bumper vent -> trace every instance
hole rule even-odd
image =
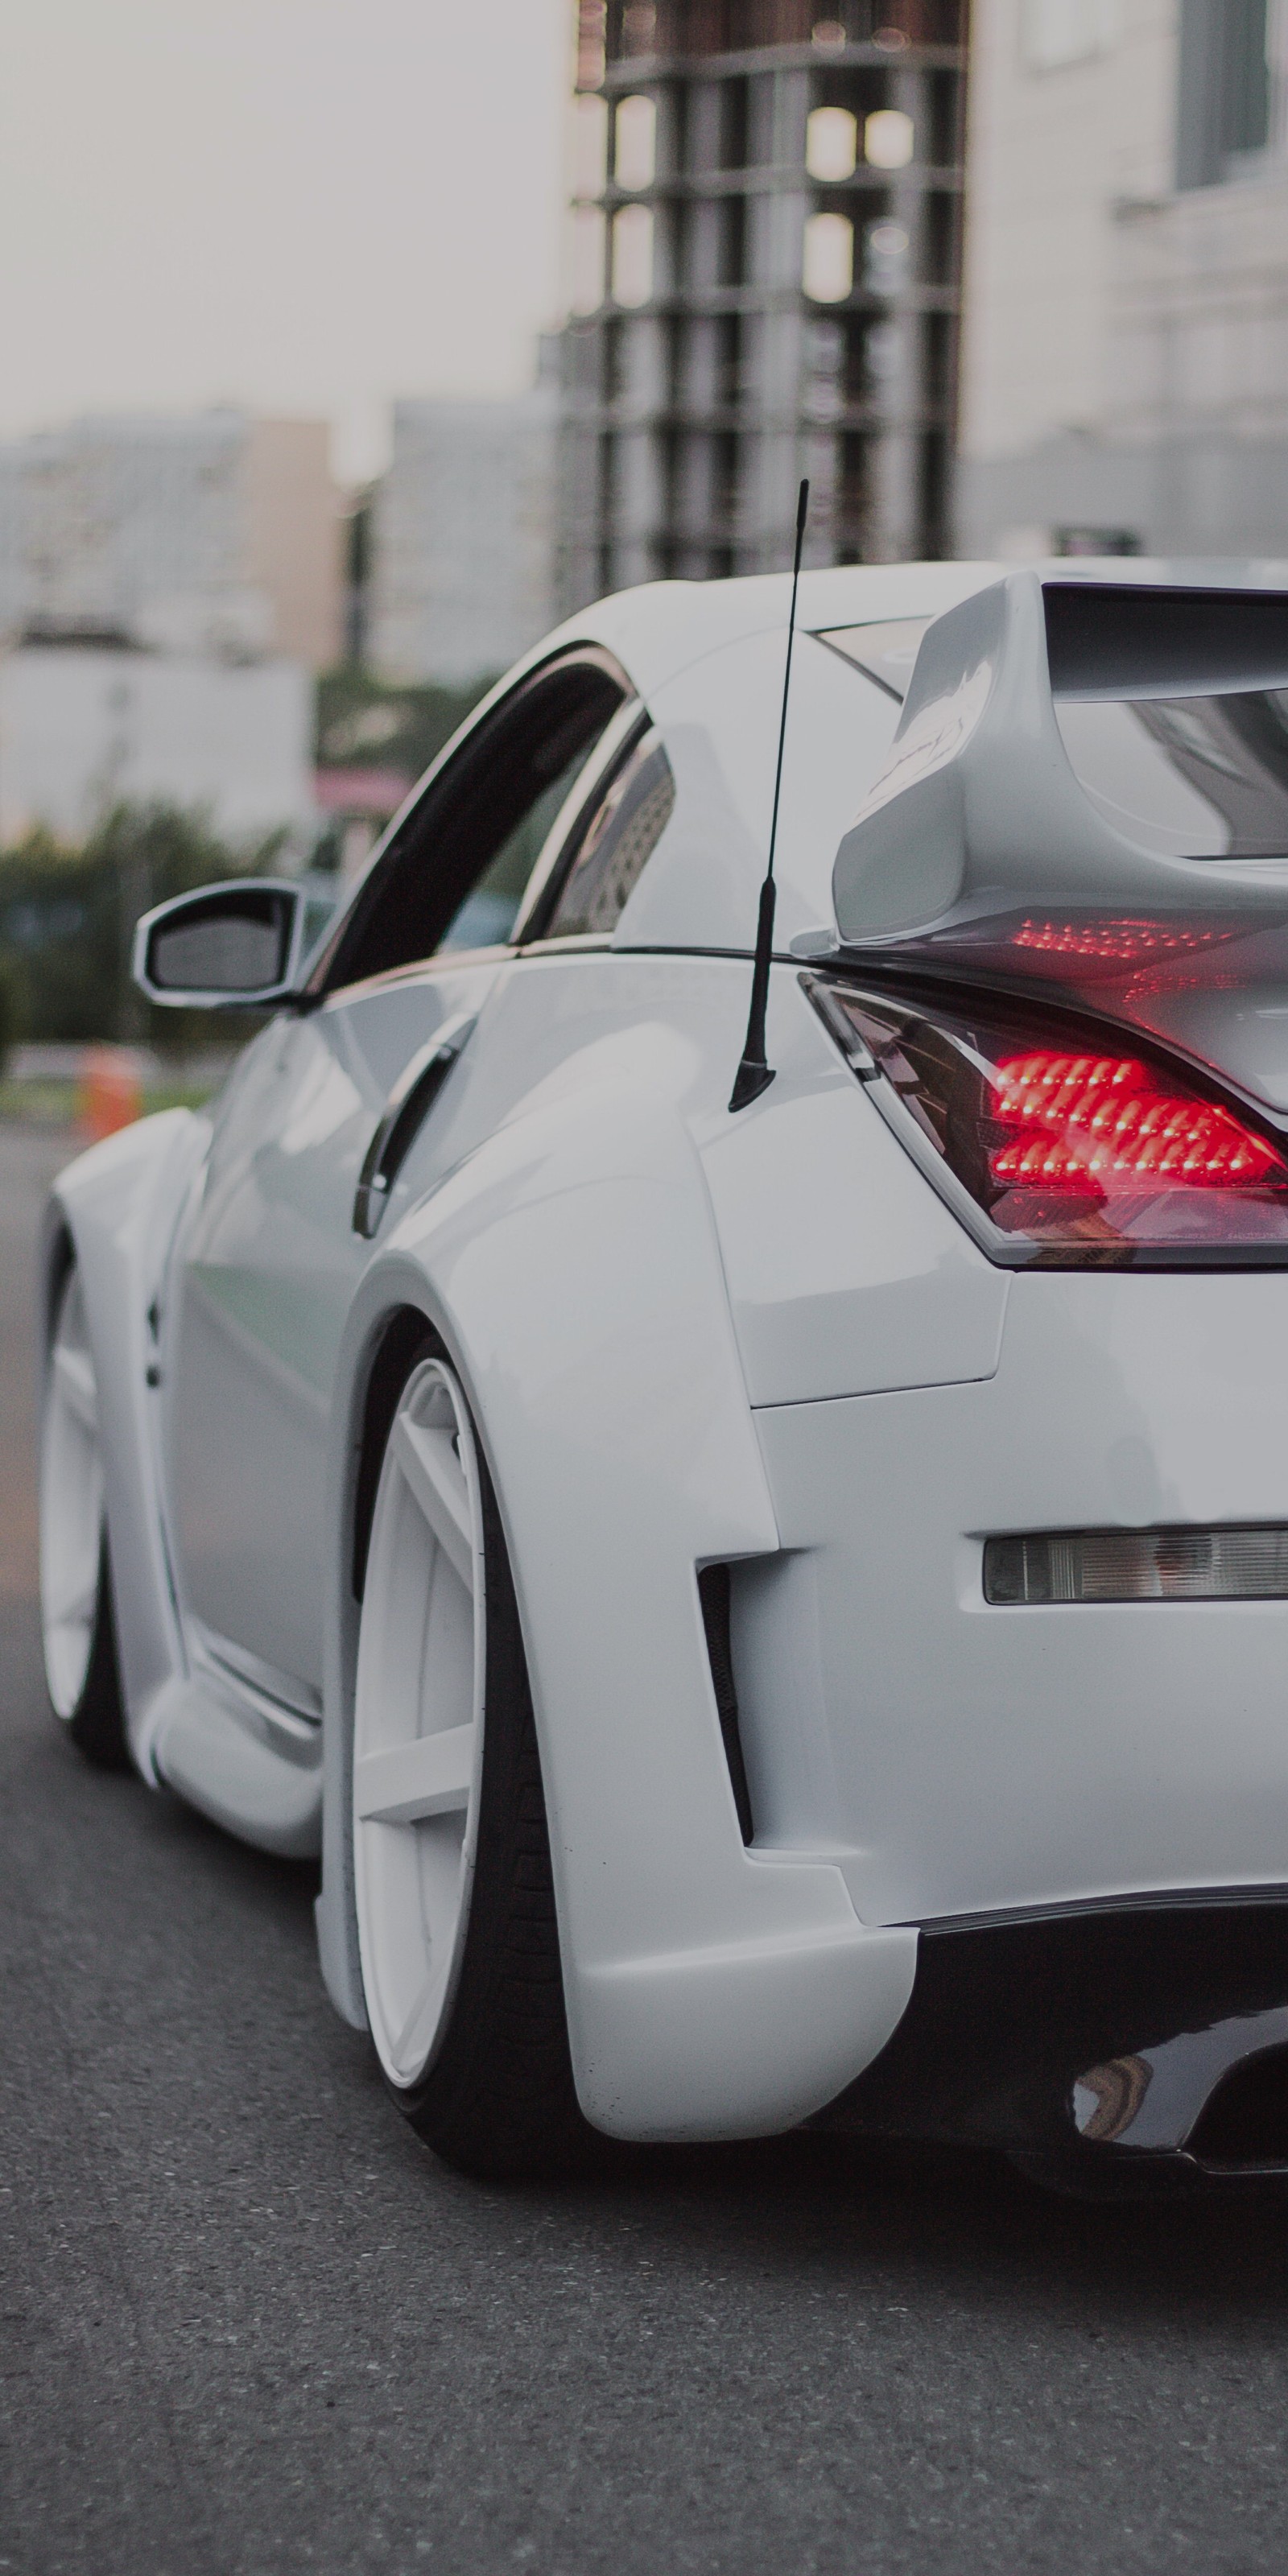
[[[743,1842],[748,1846],[754,1838],[754,1824],[739,1725],[739,1713],[731,1650],[731,1589],[729,1565],[717,1564],[700,1569],[697,1580],[709,1661],[726,1760]]]

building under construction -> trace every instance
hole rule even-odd
[[[798,478],[812,480],[809,562],[889,561],[947,552],[957,371],[967,0],[579,0],[571,317],[564,339],[559,578],[565,612],[606,590],[662,576],[700,578],[775,569],[790,561]]]

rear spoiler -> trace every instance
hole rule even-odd
[[[1139,702],[1288,689],[1288,593],[1051,581],[1025,568],[967,599],[932,623],[922,641],[891,754],[838,848],[833,877],[835,913],[843,947],[976,944],[987,923],[998,938],[1008,918],[1036,907],[1058,920],[1130,913],[1135,919],[1243,925],[1288,921],[1288,835],[1282,859],[1227,859],[1214,869],[1204,857],[1161,855],[1112,823],[1075,776],[1057,720],[1056,700]]]

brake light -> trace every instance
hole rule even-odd
[[[1040,1051],[1001,1060],[994,1073],[999,1119],[1015,1133],[989,1155],[992,1178],[1003,1188],[1036,1183],[1095,1197],[1143,1184],[1156,1188],[1239,1188],[1283,1169],[1271,1145],[1222,1107],[1179,1093],[1137,1059]]]
[[[1278,1259],[1288,1266],[1288,1155],[1278,1141],[1196,1075],[1165,1057],[1121,1052],[1109,1026],[994,995],[915,1002],[812,977],[805,980],[815,1005],[858,1073],[874,1076],[873,1098],[966,1222],[975,1224],[962,1190],[984,1221],[983,1242],[1006,1259],[1005,1239],[1065,1266],[1145,1255],[1156,1261]]]
[[[1012,946],[1045,956],[1131,966],[1151,963],[1180,954],[1188,954],[1230,936],[1221,927],[1174,926],[1163,921],[1123,919],[1059,921],[1028,919],[1013,933]]]

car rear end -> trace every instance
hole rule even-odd
[[[794,1133],[798,1230],[813,1231],[819,1269],[843,1270],[839,1232],[856,1244],[848,1328],[802,1295],[795,1355],[768,1330],[770,1260],[739,1259],[741,1188],[712,1148],[713,1196],[784,1555],[731,1574],[732,1655],[757,1849],[832,1848],[863,1921],[920,1927],[917,1983],[896,2036],[823,2118],[839,2126],[989,2142],[1073,2188],[1109,2190],[1288,2166],[1288,878],[1288,604],[1255,600],[1253,655],[1176,594],[1118,657],[1105,619],[1077,668],[1107,723],[1064,727],[1065,845],[1058,867],[1036,856],[1031,897],[999,819],[991,858],[979,779],[937,784],[919,827],[941,832],[955,783],[964,819],[960,881],[937,859],[937,915],[881,933],[869,869],[859,935],[842,935],[827,953],[777,975],[782,1084],[758,1116]],[[877,863],[897,887],[898,823],[875,797]],[[1074,788],[1090,810],[1082,877],[1068,822]],[[1049,679],[1060,723],[1061,642],[1048,615]],[[1044,808],[1037,768],[1027,824],[1037,849]],[[930,719],[949,733],[942,687]]]

